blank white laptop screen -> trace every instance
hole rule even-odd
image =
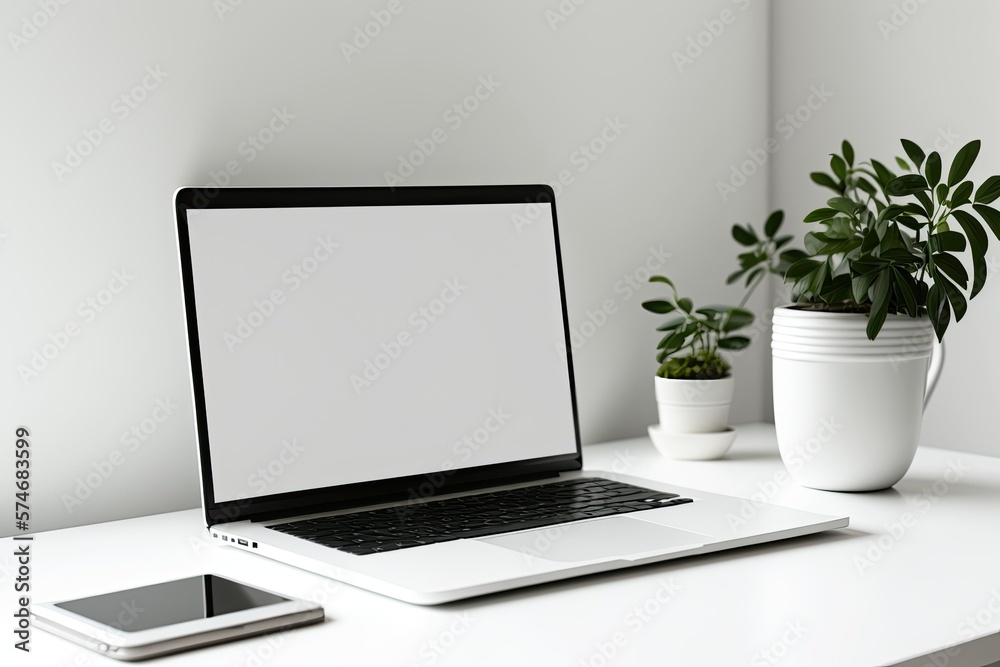
[[[545,203],[531,226],[515,225],[524,204],[475,204],[301,208],[192,209],[187,212],[198,332],[215,496],[217,502],[573,453],[577,452],[551,208]]]

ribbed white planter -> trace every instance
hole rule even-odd
[[[728,425],[730,408],[734,391],[734,381],[732,376],[720,379],[702,380],[687,380],[657,377],[655,379],[655,390],[661,431],[666,434],[685,434],[716,433],[725,431]]]
[[[793,479],[802,486],[830,491],[870,491],[891,487],[903,477],[912,462],[918,442],[925,399],[936,381],[940,363],[928,379],[929,364],[934,343],[933,329],[927,317],[916,318],[890,315],[875,342],[866,338],[867,315],[823,312],[788,306],[775,308],[772,333],[773,379],[775,421],[780,454]]]

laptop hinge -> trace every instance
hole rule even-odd
[[[252,518],[251,522],[267,521],[289,517],[355,508],[414,499],[412,493],[402,492],[397,494],[325,503],[316,503],[293,509],[285,509],[257,514]],[[416,498],[419,501],[432,500],[435,496],[491,488],[504,485],[547,479],[557,478],[560,472],[544,471],[505,477],[501,480],[479,481],[447,485],[438,489],[437,493]]]

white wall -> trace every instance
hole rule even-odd
[[[809,86],[824,85],[835,94],[775,156],[772,173],[772,204],[785,207],[795,221],[827,199],[825,193],[808,180],[808,172],[827,166],[829,152],[836,150],[843,138],[850,138],[859,155],[890,160],[903,152],[897,140],[902,137],[939,148],[948,165],[959,147],[976,137],[983,140],[983,149],[970,177],[978,184],[988,176],[1000,172],[1000,93],[989,77],[1000,57],[995,28],[1000,22],[1000,3],[984,0],[842,0],[834,3],[817,0],[778,0],[774,3],[773,32],[772,110],[776,115],[794,111]],[[1000,404],[1000,357],[993,352],[1000,323],[1000,242],[993,238],[988,256],[991,277],[961,323],[953,323],[946,336],[947,360],[938,388],[925,416],[922,444],[1000,455],[995,432],[996,405]]]
[[[654,246],[671,254],[662,268],[701,301],[736,301],[740,292],[722,287],[736,250],[727,235],[732,221],[762,221],[767,209],[766,169],[724,202],[714,185],[771,133],[766,112],[768,4],[762,0],[662,2],[639,0],[585,4],[553,29],[549,22],[558,0],[475,3],[459,0],[402,0],[402,11],[349,63],[339,46],[389,2],[242,2],[220,16],[215,8],[231,0],[99,1],[67,4],[46,19],[35,0],[8,0],[1,6],[0,87],[4,91],[0,213],[0,359],[0,433],[12,443],[15,425],[29,426],[33,444],[32,528],[39,530],[197,506],[198,488],[170,197],[181,184],[202,184],[232,161],[239,170],[234,185],[381,185],[401,155],[441,126],[448,138],[406,182],[411,184],[553,182],[564,169],[574,178],[559,199],[571,319],[576,327],[609,299],[617,310],[576,353],[582,427],[586,442],[638,435],[655,419],[652,382],[656,319],[640,310],[639,301],[657,293],[646,286],[634,295],[619,282],[642,268]],[[764,415],[768,393],[756,390],[766,369],[764,345],[737,359],[739,388],[733,421],[754,421]],[[442,115],[475,91],[482,76],[500,84],[458,128]],[[17,370],[68,326],[76,332],[37,375],[23,379]],[[580,162],[579,147],[599,136],[609,118],[627,127],[595,162]],[[243,142],[271,123],[274,108],[292,115],[265,150],[251,153]],[[89,135],[100,144],[62,179],[52,165]],[[680,69],[673,58],[701,33],[702,53]],[[115,101],[146,81],[134,109]],[[87,299],[105,299],[100,312],[85,305]],[[146,426],[141,442],[123,434]],[[68,509],[65,500],[78,492],[81,501]],[[168,417],[156,402],[174,405]]]

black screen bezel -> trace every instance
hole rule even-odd
[[[403,500],[411,497],[410,489],[416,489],[430,477],[424,474],[226,501],[215,501],[206,406],[197,324],[197,310],[194,287],[187,214],[189,209],[280,208],[347,206],[457,205],[493,203],[534,203],[551,204],[552,220],[562,313],[576,450],[574,454],[557,455],[450,471],[440,484],[435,484],[434,495],[582,469],[582,453],[569,324],[554,193],[548,185],[503,185],[499,186],[315,187],[186,187],[175,192],[176,223],[202,485],[203,505],[207,525],[236,521],[272,519],[338,508]]]

